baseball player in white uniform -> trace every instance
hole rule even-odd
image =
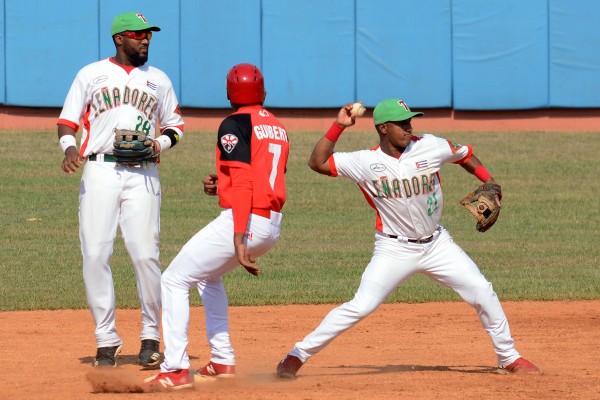
[[[161,296],[160,291],[161,266],[159,260],[159,242],[161,187],[156,162],[127,167],[117,164],[112,154],[116,128],[143,132],[154,139],[154,151],[163,152],[174,146],[183,135],[183,121],[171,81],[164,72],[146,64],[152,32],[159,31],[159,27],[150,24],[142,14],[130,12],[117,15],[112,22],[112,35],[116,50],[115,56],[87,65],[79,71],[69,91],[58,121],[59,142],[65,155],[62,165],[63,172],[72,174],[85,162],[80,188],[79,203],[80,238],[83,258],[83,274],[88,304],[94,319],[97,350],[94,366],[116,366],[116,357],[123,343],[117,332],[115,320],[115,296],[110,261],[118,226],[121,231],[135,270],[137,287],[142,313],[141,347],[139,355],[140,364],[147,368],[158,367],[160,362],[159,343],[159,331]],[[80,126],[82,130],[80,148],[77,150],[76,135]],[[160,136],[155,134],[157,120],[160,121]]]
[[[476,310],[482,325],[490,337],[496,354],[499,367],[505,372],[539,372],[538,368],[520,355],[515,348],[507,320],[497,296],[492,287],[469,256],[455,243],[446,229],[439,224],[443,209],[443,198],[439,172],[444,163],[458,164],[484,182],[495,182],[468,144],[463,146],[430,134],[412,135],[411,118],[422,116],[422,112],[412,112],[403,100],[387,99],[378,104],[373,112],[374,124],[380,138],[380,144],[373,149],[342,153],[334,153],[335,144],[345,128],[354,125],[356,116],[352,115],[352,103],[342,107],[335,122],[315,147],[309,162],[310,167],[316,172],[334,177],[342,176],[356,183],[376,213],[375,247],[372,259],[363,273],[360,285],[353,299],[332,310],[316,329],[295,345],[277,367],[277,376],[284,378],[295,377],[298,370],[310,358],[328,345],[332,340],[370,314],[386,299],[388,295],[413,274],[421,273],[453,289]]]

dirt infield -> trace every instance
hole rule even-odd
[[[290,381],[275,379],[274,367],[293,344],[316,326],[333,305],[263,307],[234,307],[230,308],[231,334],[237,357],[238,378],[232,381],[205,384],[194,389],[177,393],[98,393],[86,376],[96,371],[91,365],[95,351],[91,314],[86,310],[15,312],[0,312],[1,358],[4,376],[0,383],[0,399],[118,399],[133,398],[224,399],[387,399],[599,399],[600,392],[600,301],[562,301],[558,302],[505,302],[504,306],[519,351],[541,368],[541,375],[516,376],[497,374],[495,366],[495,357],[489,339],[481,327],[474,311],[466,303],[440,303],[384,305],[313,358],[300,371],[298,379]],[[117,323],[125,344],[119,359],[120,367],[110,371],[120,378],[140,381],[154,372],[141,370],[136,364],[139,342],[140,310],[117,310]],[[189,349],[193,369],[201,367],[208,359],[202,308],[192,308]],[[111,390],[124,390],[114,385]]]

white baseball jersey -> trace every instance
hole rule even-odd
[[[171,82],[167,75],[160,70],[147,64],[140,67],[127,67],[116,64],[112,57],[87,65],[79,71],[68,93],[58,123],[70,126],[78,131],[80,120],[83,126],[80,150],[80,155],[84,157],[98,153],[113,154],[114,128],[142,131],[154,138],[157,120],[159,120],[161,132],[168,127],[175,130],[183,138],[183,120],[180,114],[178,102]]]
[[[382,233],[416,239],[430,236],[436,230],[443,211],[443,198],[440,183],[439,171],[442,165],[449,162],[459,163],[472,155],[471,145],[462,146],[430,134],[425,134],[418,136],[414,136],[410,144],[398,159],[384,153],[378,146],[374,149],[343,153],[334,153],[330,159],[331,176],[343,176],[357,183],[369,203],[376,211],[376,229]]]

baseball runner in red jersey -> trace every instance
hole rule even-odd
[[[115,296],[110,261],[118,226],[120,228],[136,274],[136,282],[142,313],[141,347],[138,361],[145,367],[157,367],[160,362],[159,343],[161,265],[159,261],[159,240],[161,189],[157,165],[153,162],[125,165],[116,164],[114,154],[115,130],[124,129],[140,132],[152,139],[148,141],[152,154],[163,152],[174,146],[183,135],[183,120],[179,112],[179,105],[171,82],[165,73],[146,64],[152,32],[159,31],[159,27],[149,24],[144,16],[138,13],[126,13],[115,16],[112,26],[113,39],[116,49],[116,56],[87,65],[79,71],[69,91],[58,121],[59,142],[65,154],[61,169],[70,174],[75,172],[85,163],[80,187],[79,202],[80,240],[83,259],[83,274],[88,304],[94,319],[97,350],[94,366],[116,366],[116,357],[124,344],[117,331],[115,317]],[[81,147],[77,150],[76,133],[82,127]],[[156,121],[160,121],[161,136],[155,137]]]
[[[334,177],[342,176],[356,183],[376,213],[375,247],[372,258],[365,270],[354,298],[331,311],[316,329],[295,345],[277,367],[277,376],[284,378],[294,377],[301,366],[338,336],[374,311],[389,294],[415,273],[421,273],[454,290],[476,310],[482,324],[491,339],[500,368],[506,372],[538,372],[537,367],[520,356],[515,348],[506,317],[491,284],[481,273],[476,265],[454,241],[446,229],[439,224],[444,204],[439,172],[445,163],[458,164],[484,182],[495,182],[472,150],[471,146],[463,146],[430,134],[412,135],[411,119],[424,113],[412,112],[401,99],[386,99],[375,107],[373,118],[381,142],[374,149],[334,154],[335,144],[345,128],[354,125],[356,117],[351,114],[352,103],[342,107],[335,122],[326,134],[316,145],[309,161],[310,167],[318,173]]]
[[[161,373],[145,380],[150,388],[182,389],[193,386],[193,381],[199,382],[235,376],[235,359],[229,336],[228,315],[228,301],[222,279],[223,275],[241,265],[255,276],[261,271],[253,263],[275,246],[279,238],[282,216],[281,212],[286,199],[285,174],[289,151],[288,132],[271,112],[262,107],[265,97],[264,80],[259,68],[250,64],[237,64],[227,74],[227,93],[234,112],[223,120],[219,128],[216,152],[217,173],[204,178],[205,192],[210,195],[218,194],[221,214],[194,236],[183,247],[162,276],[163,332],[165,346],[164,361],[161,365]],[[193,379],[189,373],[190,362],[187,352],[189,317],[189,289],[197,287],[201,296],[206,317],[206,332],[212,355],[208,364],[198,370]]]

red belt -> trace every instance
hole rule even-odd
[[[252,208],[251,211],[252,215],[253,214],[267,218],[270,218],[271,214],[271,210],[270,209]]]

